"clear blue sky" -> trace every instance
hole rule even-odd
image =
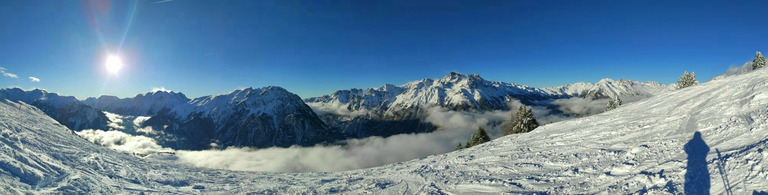
[[[50,91],[82,98],[105,94],[129,97],[161,87],[185,93],[190,97],[224,93],[243,87],[281,86],[305,98],[327,94],[339,89],[379,87],[386,83],[399,84],[424,78],[440,78],[452,71],[481,74],[485,79],[544,87],[584,81],[593,82],[606,77],[672,83],[686,70],[696,72],[699,81],[705,81],[725,71],[730,66],[752,60],[755,51],[768,51],[768,7],[764,1],[519,1],[359,1],[355,0],[327,1],[258,0],[236,1],[175,0],[171,1],[32,1],[0,0],[0,67],[19,77],[0,76],[0,87],[42,88]],[[103,67],[107,53],[118,53],[127,66],[116,75],[107,74]],[[40,78],[40,82],[31,82],[30,76]]]

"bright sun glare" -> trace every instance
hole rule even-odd
[[[117,74],[122,67],[123,65],[123,63],[120,57],[116,55],[110,55],[106,60],[106,68],[110,73]]]

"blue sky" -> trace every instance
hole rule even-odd
[[[105,94],[129,97],[161,87],[185,93],[190,97],[224,93],[243,87],[281,86],[305,98],[327,94],[339,89],[379,87],[386,83],[399,84],[424,78],[441,78],[450,72],[477,73],[487,79],[543,87],[578,82],[595,82],[606,77],[672,83],[685,71],[694,71],[702,82],[725,71],[730,66],[738,66],[752,59],[755,51],[765,51],[768,44],[768,27],[764,21],[768,14],[766,3],[758,1],[513,1],[302,1],[285,0],[275,1],[157,1],[0,1],[0,67],[19,78],[0,76],[0,87],[42,88],[52,92],[84,98]],[[105,72],[104,61],[109,53],[118,53],[126,66],[116,75]],[[40,82],[31,82],[30,76],[40,78]]]

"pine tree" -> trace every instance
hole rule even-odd
[[[693,72],[689,73],[686,70],[683,75],[679,78],[677,88],[680,89],[692,86],[698,84],[698,82],[695,78],[695,74]]]
[[[509,127],[504,129],[503,132],[504,136],[511,134],[520,133],[524,133],[529,132],[538,127],[539,125],[534,116],[531,109],[525,106],[520,106],[517,112],[513,112],[510,119],[511,123]]]
[[[477,131],[472,135],[466,145],[466,148],[468,148],[487,142],[491,140],[490,138],[487,134],[485,130],[481,127],[479,127]]]
[[[606,111],[612,110],[617,108],[622,105],[622,101],[617,97],[611,99],[608,103],[605,110]]]
[[[457,146],[456,145],[455,150],[459,150],[464,148],[461,143],[460,141]]]
[[[766,65],[766,61],[763,55],[758,51],[756,54],[755,59],[753,61],[753,70],[760,68]]]

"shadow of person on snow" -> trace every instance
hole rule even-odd
[[[688,156],[687,165],[687,170],[685,174],[684,194],[710,194],[710,175],[707,166],[706,157],[710,149],[702,138],[701,133],[697,131],[689,142],[685,144],[684,149]]]

